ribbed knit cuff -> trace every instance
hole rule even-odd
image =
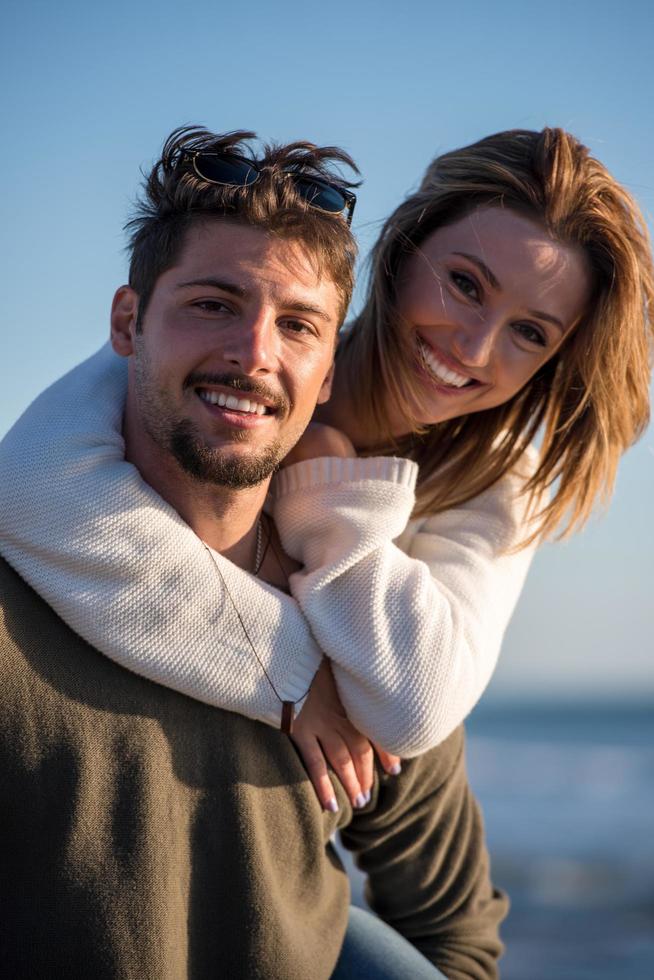
[[[413,490],[417,479],[418,465],[412,460],[402,458],[401,457],[323,457],[301,461],[281,470],[275,477],[270,492],[273,500],[277,500],[289,493],[328,485],[375,481],[390,483]]]

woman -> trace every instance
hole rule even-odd
[[[649,351],[654,280],[647,236],[636,204],[574,138],[559,130],[505,132],[434,160],[419,189],[388,218],[373,254],[368,302],[338,348],[333,396],[318,417],[327,427],[308,434],[274,488],[270,503],[283,548],[301,567],[290,576],[290,589],[328,661],[320,668],[294,733],[324,807],[337,805],[323,758],[331,760],[355,805],[364,805],[373,776],[369,737],[383,745],[382,761],[390,772],[399,762],[385,752],[413,755],[444,739],[472,708],[492,674],[503,633],[520,591],[537,537],[581,526],[598,495],[610,493],[619,457],[641,432],[648,418]],[[71,625],[98,649],[139,673],[203,700],[279,725],[279,701],[285,677],[273,673],[267,647],[283,641],[285,616],[297,615],[290,600],[274,607],[279,627],[274,638],[256,632],[256,609],[270,622],[272,590],[193,544],[193,561],[179,560],[179,543],[187,534],[174,512],[160,507],[123,458],[120,437],[125,372],[103,352],[55,386],[26,416],[44,448],[66,447],[67,474],[40,458],[41,485],[27,487],[19,503],[2,509],[0,526],[10,562],[30,553],[29,581]],[[127,485],[156,526],[161,558],[171,573],[171,589],[147,596],[153,615],[139,632],[121,613],[147,591],[148,569],[138,559],[149,552],[139,508],[126,512],[119,536],[98,519],[90,493],[80,513],[59,515],[45,542],[35,516],[56,505],[63,479],[82,481],[89,475]],[[247,587],[249,596],[237,614],[250,617],[249,649],[236,622],[234,650],[221,635],[221,664],[229,666],[216,677],[214,622],[232,612],[227,596]],[[192,656],[177,655],[170,631],[191,609]],[[256,653],[257,686],[242,692],[242,665]],[[66,577],[52,580],[49,548],[67,555]],[[293,678],[293,700],[300,702],[316,668]],[[17,467],[21,462],[20,435],[3,450],[3,461]],[[267,525],[271,545],[263,561],[287,567]],[[88,419],[74,417],[83,399],[96,404]],[[128,585],[119,581],[122,562],[131,568]],[[539,453],[530,445],[539,431],[543,437]],[[106,595],[115,596],[115,610],[107,610]],[[93,528],[92,544],[78,529]],[[133,583],[142,568],[143,589]],[[412,494],[418,464],[417,498]]]
[[[571,531],[584,523],[598,495],[609,496],[619,458],[647,424],[653,288],[652,258],[644,223],[632,199],[572,136],[559,130],[504,132],[435,159],[418,190],[388,218],[373,252],[367,304],[339,345],[332,399],[319,409],[318,418],[348,433],[359,453],[394,451],[419,462],[418,497],[411,524],[398,543],[411,555],[428,560],[437,580],[447,562],[456,562],[455,547],[465,547],[463,535],[440,551],[424,532],[466,511],[465,535],[476,535],[473,561],[482,559],[491,536],[488,509],[475,521],[475,507],[507,486],[511,474],[530,466],[524,457],[539,429],[542,433],[540,456],[524,486],[532,503],[550,496],[533,524],[514,527],[512,545],[533,543],[535,536]],[[303,550],[301,523],[294,538],[290,518],[278,513],[278,522],[286,548],[301,562],[311,553],[311,537]],[[463,679],[464,657],[449,672],[453,695],[482,686]],[[311,622],[321,593],[305,597],[297,581],[293,590]],[[467,611],[467,624],[474,623],[479,593]],[[460,600],[471,583],[460,578],[455,585]],[[503,525],[507,515],[498,504],[497,518]],[[299,724],[309,726],[311,705]],[[509,574],[521,574],[517,562]]]

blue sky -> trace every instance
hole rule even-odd
[[[516,3],[363,2],[299,3],[116,2],[111,5],[4,0],[1,17],[0,70],[4,140],[0,233],[6,277],[0,297],[0,435],[41,389],[104,342],[112,292],[125,278],[123,224],[138,187],[139,167],[150,165],[169,130],[185,122],[199,122],[216,131],[247,127],[278,141],[300,138],[345,146],[357,160],[365,177],[354,223],[365,254],[384,217],[415,184],[428,161],[437,153],[504,128],[561,125],[578,135],[637,196],[651,223],[654,212],[654,131],[652,125],[654,8],[647,2]],[[651,430],[625,460],[609,515],[569,544],[545,548],[539,556],[510,632],[491,693],[497,697],[653,695],[651,594],[654,577],[654,536],[648,506],[654,498],[654,437]]]

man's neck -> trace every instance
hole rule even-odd
[[[256,486],[237,490],[198,481],[182,469],[170,454],[139,452],[137,459],[130,449],[130,439],[126,438],[126,459],[135,465],[143,478],[168,503],[173,507],[201,540],[240,567],[248,571],[254,571],[256,552],[257,525],[269,485],[269,479]]]
[[[170,489],[154,487],[177,511],[198,537],[213,549],[246,571],[255,571],[257,526],[270,480],[255,487],[237,490],[213,486],[207,487],[187,476],[187,486],[181,485],[178,481]]]

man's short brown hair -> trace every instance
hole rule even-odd
[[[334,164],[345,164],[358,174],[355,164],[346,152],[336,147],[319,147],[305,141],[284,145],[264,145],[257,155],[248,142],[256,138],[254,133],[241,131],[217,135],[199,127],[183,127],[173,131],[166,141],[160,158],[146,177],[143,197],[138,201],[135,214],[126,227],[130,234],[129,284],[139,296],[138,330],[159,275],[175,265],[190,227],[198,223],[221,217],[262,229],[272,235],[303,243],[314,259],[320,275],[325,274],[335,283],[341,295],[340,321],[344,319],[353,291],[356,245],[345,217],[310,206],[288,174],[316,178],[346,190],[354,185],[333,169]],[[252,161],[259,172],[257,182],[244,186],[214,184],[200,178],[193,167],[192,154],[198,151],[240,156]]]

